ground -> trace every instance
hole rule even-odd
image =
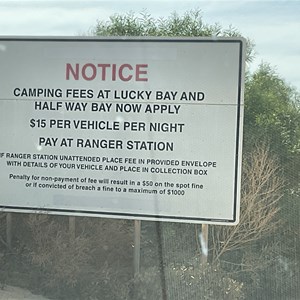
[[[3,286],[0,290],[0,299],[3,300],[48,300],[48,299],[42,296],[38,295],[34,295],[30,292],[27,290],[21,288],[9,286]]]

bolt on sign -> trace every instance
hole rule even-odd
[[[0,207],[3,212],[45,212],[58,214],[199,223],[238,224],[241,170],[245,41],[240,38],[38,38],[0,37],[0,193]]]

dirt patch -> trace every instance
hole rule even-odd
[[[5,286],[1,289],[0,290],[0,299],[3,300],[48,300],[48,299],[42,296],[38,295],[34,295],[30,292],[27,290],[21,288],[9,286]]]

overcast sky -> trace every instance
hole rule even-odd
[[[283,0],[279,1],[190,1],[159,0],[120,1],[114,0],[107,1],[91,0],[63,0],[59,1],[45,0],[28,1],[24,0],[0,0],[0,35],[23,35],[58,36],[81,35],[88,32],[96,24],[97,20],[106,20],[115,13],[125,13],[130,11],[141,12],[146,9],[153,17],[166,17],[175,11],[181,14],[190,9],[198,8],[202,10],[203,22],[210,24],[219,23],[224,29],[231,25],[237,29],[245,36],[255,41],[257,54],[251,69],[255,69],[261,61],[269,62],[286,81],[300,90],[300,8],[300,0],[288,1]]]

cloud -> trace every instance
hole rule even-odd
[[[75,35],[78,31],[87,30],[94,24],[99,17],[107,17],[112,13],[112,9],[100,9],[98,5],[83,5],[82,3],[78,3],[78,5],[70,5],[64,1],[61,5],[42,5],[43,4],[36,5],[32,2],[17,7],[5,6],[3,7],[0,2],[0,26],[2,35]]]

